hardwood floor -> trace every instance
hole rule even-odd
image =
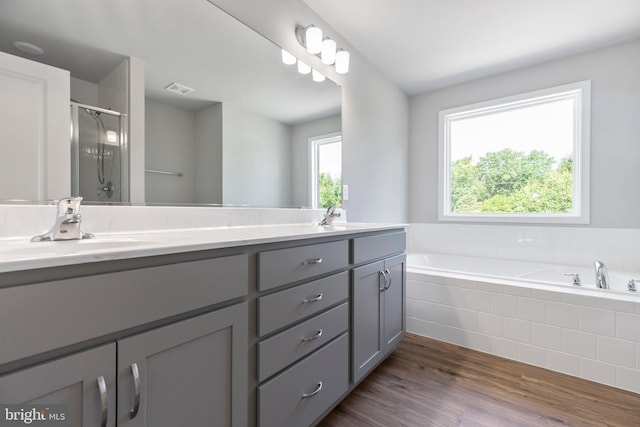
[[[343,427],[370,426],[374,427],[419,426],[511,427],[516,426],[615,426],[640,427],[640,395],[524,364],[411,334],[407,334],[396,351],[373,372],[333,411],[320,423],[320,427]]]

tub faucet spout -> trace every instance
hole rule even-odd
[[[596,287],[603,289],[609,289],[609,281],[608,272],[606,266],[600,261],[594,261],[596,281]]]

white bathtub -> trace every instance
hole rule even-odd
[[[590,265],[576,266],[441,254],[409,254],[407,258],[407,331],[462,346],[635,392],[640,394],[640,292],[631,292],[626,289],[629,278],[640,278],[640,272],[609,271],[611,289],[599,289],[595,287],[595,269]],[[571,277],[563,273],[580,273],[582,286],[573,286]]]
[[[563,290],[573,293],[586,292],[593,295],[591,291],[599,292],[603,295],[623,295],[632,297],[637,296],[640,292],[629,292],[628,283],[630,279],[640,279],[640,272],[608,271],[609,277],[609,289],[598,289],[595,283],[595,268],[591,266],[558,265],[523,261],[444,254],[409,254],[407,258],[407,265],[408,271],[461,279],[480,280],[492,282],[503,285],[509,285],[531,287],[538,289]],[[582,285],[578,286],[573,284],[573,274],[578,274]]]

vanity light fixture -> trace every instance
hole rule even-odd
[[[338,74],[346,74],[349,70],[350,55],[348,51],[337,47],[337,43],[333,40],[327,37],[322,38],[322,31],[313,25],[305,27],[297,26],[295,32],[297,40],[308,52],[320,57],[323,64],[328,65],[334,65],[335,69]]]

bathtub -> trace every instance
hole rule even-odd
[[[558,265],[535,262],[444,254],[408,254],[407,259],[407,270],[413,273],[423,273],[439,276],[463,279],[487,281],[503,285],[509,285],[574,293],[574,292],[592,295],[597,292],[604,296],[623,296],[636,297],[640,292],[633,292],[628,290],[628,284],[631,279],[637,279],[640,288],[640,272],[608,271],[609,279],[609,289],[598,289],[595,283],[595,268],[591,265],[582,266],[566,265]],[[579,275],[580,285],[573,284],[575,274]]]
[[[598,289],[595,285],[595,268],[591,265],[558,265],[534,262],[442,254],[410,254],[407,257],[406,331],[593,381],[640,393],[640,292],[627,291],[627,283],[632,278],[640,279],[640,272],[609,271],[610,289]],[[573,286],[573,277],[564,273],[580,274],[582,286]]]

